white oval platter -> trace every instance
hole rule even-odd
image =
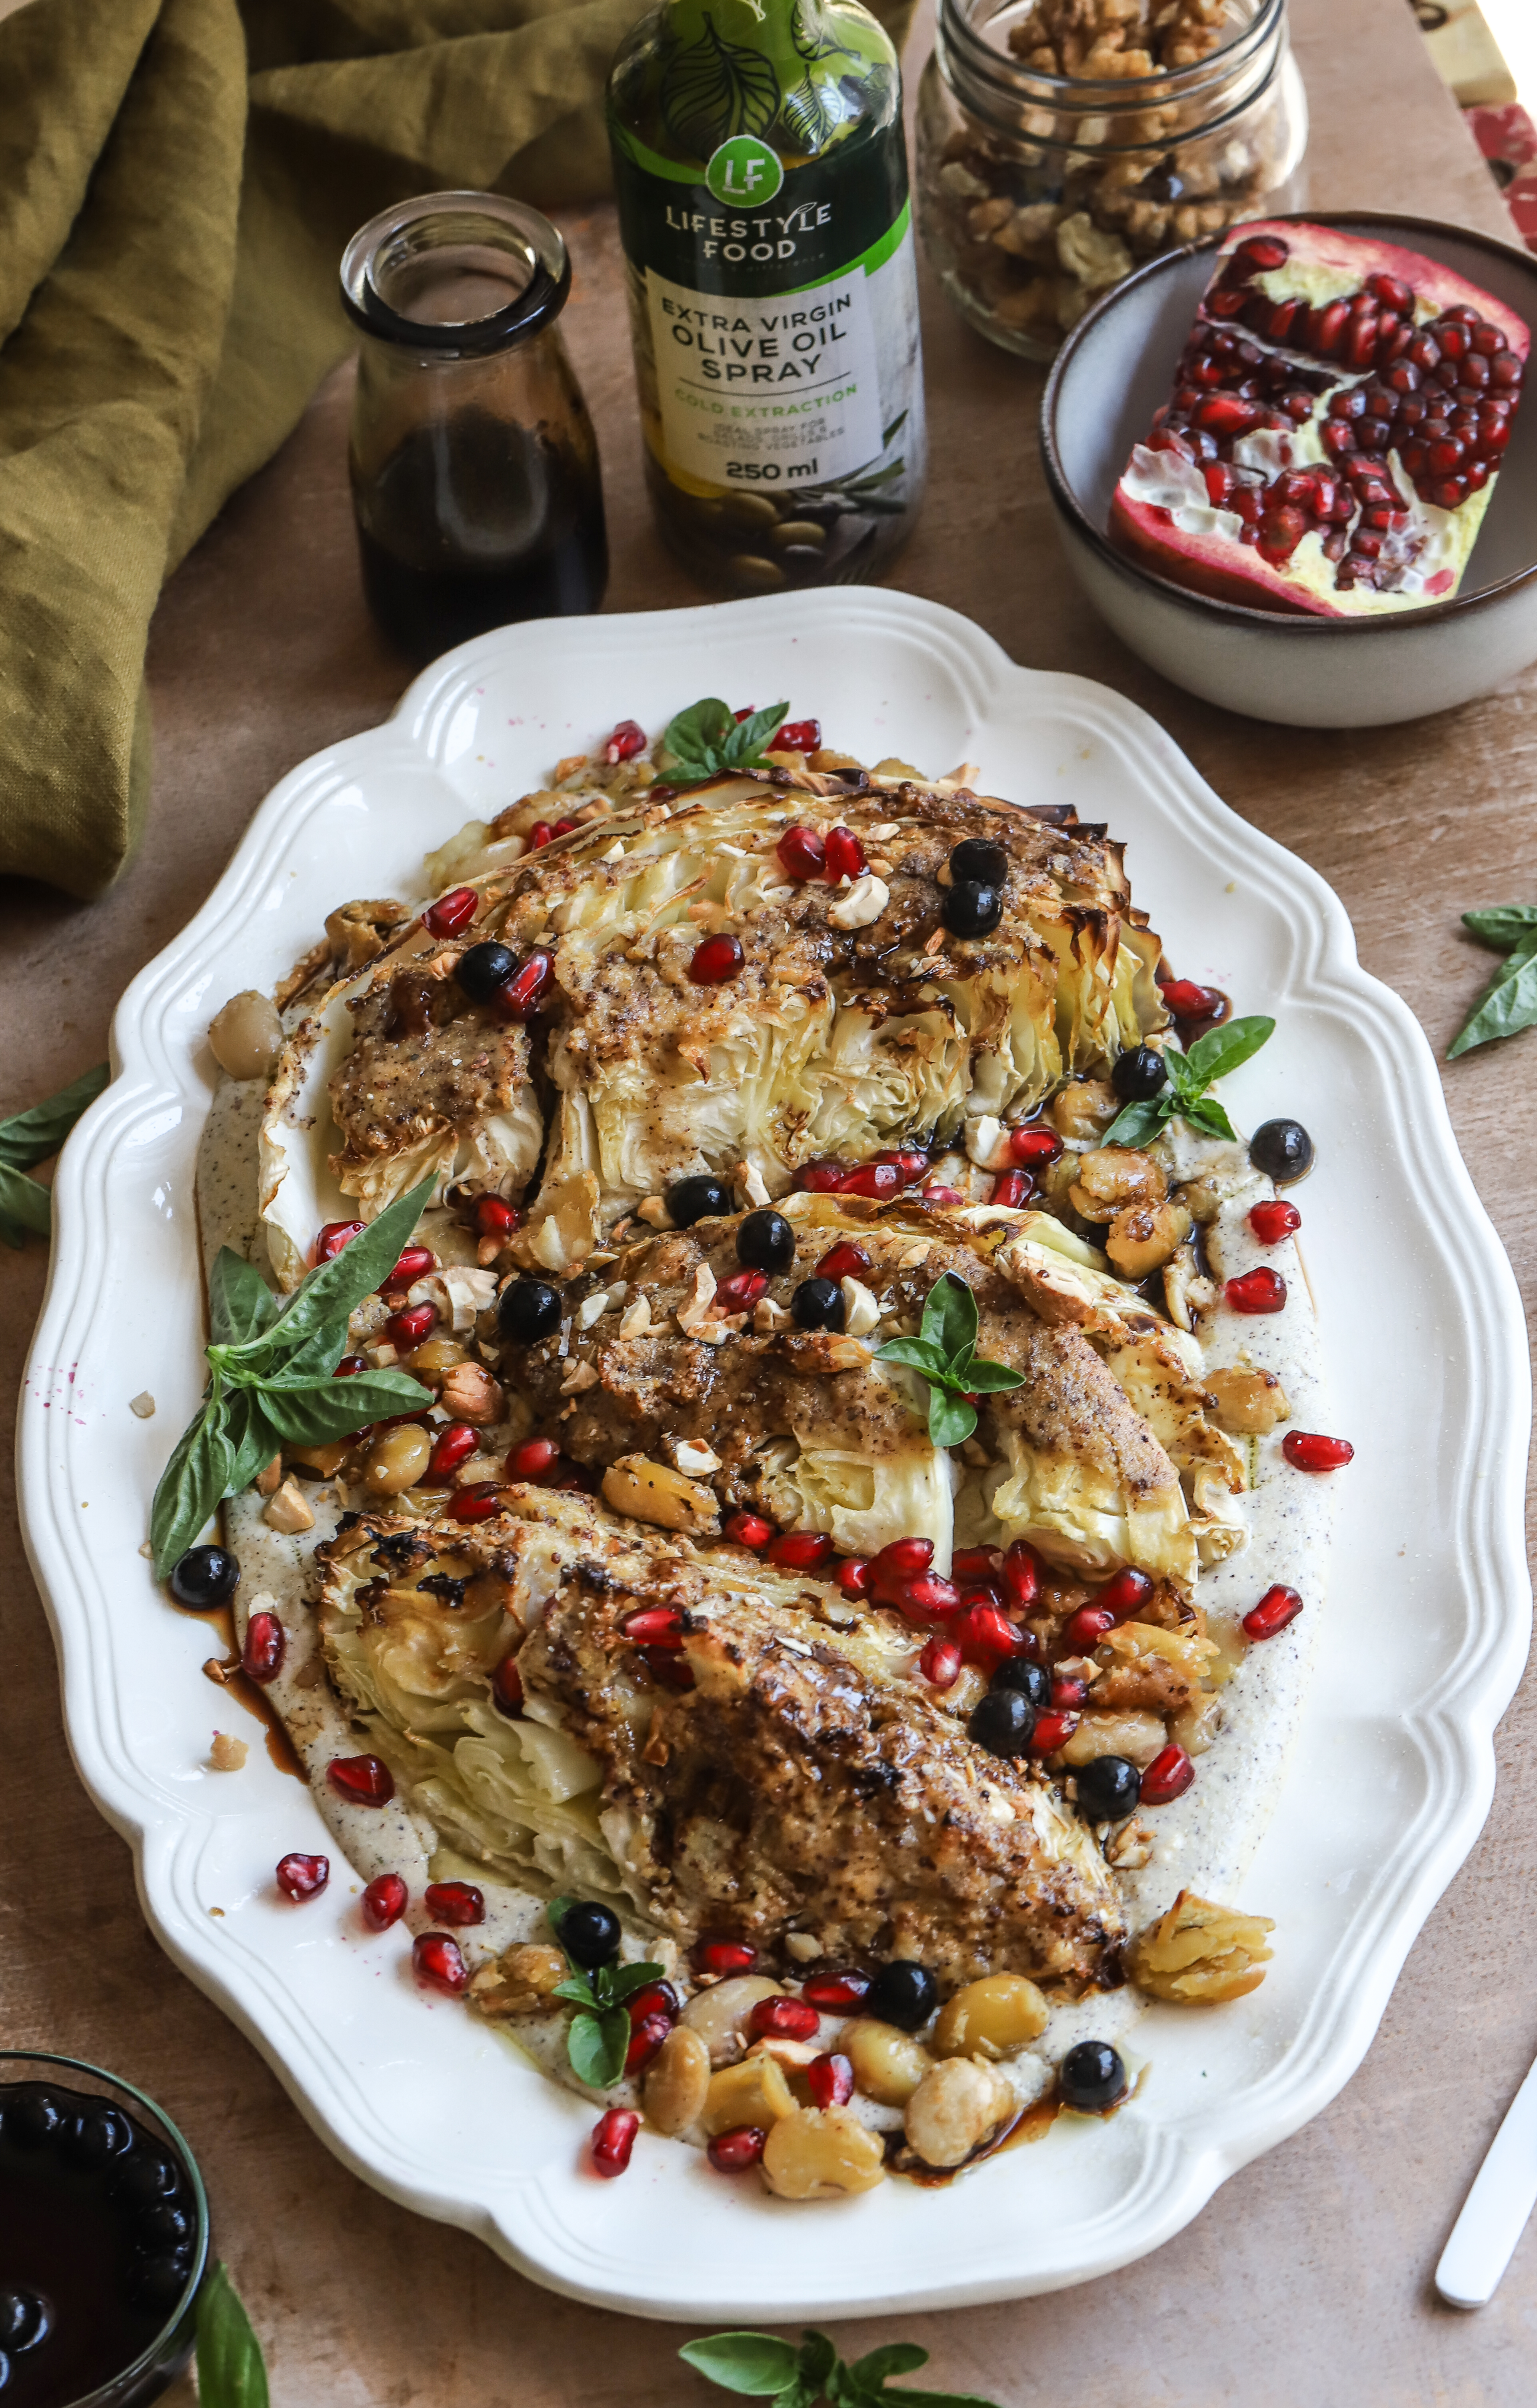
[[[855,588],[680,611],[512,626],[461,647],[418,678],[390,722],[302,764],[266,798],[202,911],[130,985],[113,1025],[114,1081],[72,1135],[58,1172],[55,1259],[22,1399],[19,1473],[26,1540],[59,1644],[69,1738],[83,1782],[135,1850],[146,1915],[172,1959],[242,2027],[335,2153],[398,2202],[467,2228],[538,2281],[610,2308],[700,2322],[889,2314],[1034,2294],[1110,2272],[1177,2233],[1230,2173],[1300,2128],[1343,2086],[1369,2045],[1408,1948],[1482,1826],[1493,1790],[1492,1733],[1525,1663],[1531,1612],[1522,1527],[1530,1394],[1524,1327],[1514,1277],[1456,1150],[1429,1048],[1402,1002],[1358,968],[1346,913],[1314,872],[1230,812],[1149,717],[1098,683],[1022,669],[963,617],[898,593]],[[630,715],[654,729],[705,692],[820,716],[828,741],[870,762],[896,754],[940,775],[964,759],[1018,802],[1065,801],[1126,840],[1133,887],[1181,975],[1214,982],[1279,1022],[1271,1043],[1224,1089],[1239,1125],[1293,1112],[1314,1133],[1320,1166],[1299,1196],[1338,1419],[1357,1453],[1344,1474],[1317,1670],[1278,1809],[1244,1885],[1243,1902],[1277,1919],[1275,1961],[1257,1994],[1206,2014],[1156,2007],[1136,2036],[1151,2068],[1135,2103],[1102,2127],[1072,2118],[946,2190],[893,2182],[856,2202],[794,2207],[713,2174],[695,2153],[643,2136],[623,2181],[599,2182],[583,2162],[592,2109],[553,2088],[487,2027],[414,1987],[406,1934],[365,1935],[343,1862],[323,1898],[297,1910],[276,1898],[271,1868],[285,1851],[331,1846],[309,1794],[267,1759],[256,1726],[224,1704],[253,1746],[239,1775],[207,1769],[219,1697],[200,1671],[210,1634],[166,1606],[140,1553],[154,1481],[200,1390],[201,1298],[193,1186],[195,1150],[214,1077],[205,1028],[229,993],[271,985],[312,942],[325,910],[352,895],[420,893],[423,855],[471,815],[487,817]],[[149,1389],[152,1420],[128,1410]]]

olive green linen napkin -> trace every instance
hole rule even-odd
[[[149,621],[163,580],[237,485],[272,454],[351,340],[336,298],[338,254],[355,226],[397,197],[445,187],[498,189],[549,207],[591,199],[609,190],[601,98],[610,61],[642,0],[30,0],[0,23],[0,871],[29,874],[89,899],[109,885],[132,852],[148,801],[151,732],[142,669]],[[913,0],[876,0],[876,12],[899,40]]]

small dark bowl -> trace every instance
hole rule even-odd
[[[1485,695],[1537,660],[1537,395],[1524,394],[1508,451],[1459,593],[1451,600],[1379,617],[1347,620],[1276,613],[1192,593],[1159,576],[1113,547],[1107,533],[1113,491],[1130,453],[1171,393],[1173,374],[1223,236],[1161,256],[1115,287],[1076,327],[1058,355],[1044,394],[1041,437],[1047,480],[1070,564],[1085,592],[1123,641],[1172,682],[1232,711],[1285,724],[1351,727],[1413,720]],[[1305,213],[1297,220],[1386,239],[1435,259],[1507,304],[1537,333],[1537,256],[1477,233],[1382,213]]]

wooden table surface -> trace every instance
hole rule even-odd
[[[932,2350],[928,2380],[1011,2403],[1050,2399],[1103,2408],[1461,2408],[1531,2401],[1537,2233],[1528,2235],[1493,2305],[1469,2318],[1436,2304],[1429,2273],[1476,2165],[1537,2045],[1537,1902],[1523,1887],[1537,1855],[1537,1780],[1524,1747],[1537,1721],[1528,1683],[1500,1732],[1500,1784],[1488,1827],[1412,1953],[1369,2057],[1346,2090],[1303,2131],[1230,2181],[1187,2230],[1142,2264],[1056,2298],[909,2320],[902,2330]],[[0,1886],[0,2032],[7,2045],[49,2045],[119,2069],[163,2101],[194,2143],[214,2200],[218,2238],[266,2343],[279,2408],[545,2408],[719,2398],[675,2362],[682,2331],[569,2305],[524,2282],[474,2240],[406,2214],[364,2186],[327,2155],[254,2051],[164,1957],[141,1919],[128,1849],[98,1818],[74,1776],[61,1723],[52,1645],[19,1546],[10,1494],[0,1499],[13,1572],[1,1594],[0,1758],[7,1770]],[[935,471],[923,524],[893,581],[970,613],[1024,664],[1097,676],[1152,710],[1236,810],[1306,857],[1344,899],[1366,967],[1405,996],[1440,1055],[1487,969],[1458,932],[1459,909],[1537,895],[1537,823],[1527,805],[1537,724],[1537,671],[1465,710],[1386,732],[1288,734],[1224,715],[1163,684],[1112,639],[1065,577],[1036,456],[1039,372],[1003,359],[961,327],[930,287],[925,322]],[[117,995],[202,901],[262,795],[297,760],[387,715],[408,676],[363,610],[343,467],[348,380],[335,378],[278,459],[237,498],[165,593],[152,633],[157,791],[146,845],[109,899],[88,910],[19,882],[0,892],[0,1109],[33,1101],[101,1056]],[[1397,208],[1507,232],[1495,190],[1426,59],[1405,0],[1292,0],[1297,44],[1313,107],[1313,203]],[[611,215],[603,209],[568,222],[579,271],[567,323],[603,441],[619,609],[696,599],[652,538],[639,491],[639,443]],[[1533,1038],[1452,1067],[1446,1090],[1461,1145],[1530,1298],[1537,1259],[1530,1161]],[[12,1261],[0,1395],[14,1396],[46,1268],[38,1246]],[[866,2324],[838,2334],[850,2356],[888,2335]],[[921,22],[908,56],[910,80],[928,44]]]

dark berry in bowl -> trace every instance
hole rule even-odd
[[[510,1282],[502,1290],[497,1300],[497,1321],[503,1336],[516,1343],[531,1344],[550,1336],[558,1328],[561,1317],[561,1294],[553,1283],[532,1278],[518,1278]]]
[[[1252,1164],[1281,1185],[1302,1179],[1314,1165],[1314,1146],[1310,1135],[1300,1123],[1289,1118],[1275,1118],[1262,1125],[1253,1135],[1248,1148]]]
[[[1076,1774],[1077,1798],[1081,1813],[1091,1822],[1123,1820],[1136,1810],[1141,1795],[1141,1776],[1136,1767],[1128,1760],[1113,1754],[1095,1758],[1079,1768]]]
[[[697,1175],[681,1180],[668,1189],[665,1200],[669,1216],[678,1229],[689,1226],[703,1219],[727,1216],[735,1210],[733,1190],[727,1182],[708,1175]]]
[[[938,2002],[938,1985],[934,1976],[918,1963],[909,1960],[891,1960],[875,1976],[862,2002],[862,2013],[908,2031],[915,2031],[927,2022]]]
[[[1127,2088],[1126,2068],[1118,2053],[1105,2042],[1086,2041],[1077,2044],[1064,2057],[1058,2077],[1060,2096],[1065,2105],[1087,2113],[1102,2113],[1120,2100]]]
[[[762,1209],[750,1213],[740,1226],[737,1240],[737,1258],[746,1268],[768,1274],[782,1273],[792,1268],[797,1245],[793,1226],[786,1217],[774,1210]]]
[[[231,1551],[217,1545],[197,1545],[186,1551],[173,1568],[168,1581],[171,1594],[178,1603],[193,1611],[208,1612],[229,1603],[241,1579],[238,1560]]]
[[[50,2302],[42,2293],[25,2286],[0,2288],[0,2349],[17,2356],[36,2347],[48,2338],[53,2324],[53,2313]]]
[[[1150,1100],[1163,1089],[1168,1081],[1168,1071],[1161,1054],[1153,1046],[1142,1045],[1119,1054],[1112,1068],[1111,1082],[1117,1096],[1125,1103]]]

